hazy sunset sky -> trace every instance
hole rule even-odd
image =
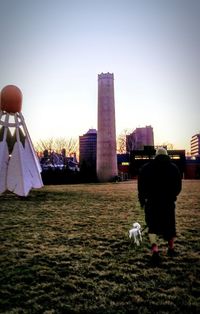
[[[170,142],[177,148],[189,149],[191,136],[200,131],[200,0],[53,0],[0,0],[0,89],[9,84],[17,85],[23,93],[23,106],[22,111],[33,142],[52,137],[71,137],[75,138],[87,132],[89,128],[97,128],[97,77],[100,72],[107,72],[114,73],[115,87],[116,127],[117,135],[125,129],[132,131],[137,127],[151,125],[154,130],[155,145]]]

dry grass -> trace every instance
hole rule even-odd
[[[54,186],[47,186],[40,190],[33,190],[26,199],[22,199],[8,193],[0,196],[0,234],[1,238],[0,275],[1,292],[0,303],[0,313],[107,313],[200,313],[200,281],[198,277],[200,271],[199,256],[200,198],[200,181],[183,181],[183,190],[177,201],[177,227],[178,235],[176,246],[179,253],[178,257],[171,259],[166,255],[165,244],[160,238],[162,254],[162,266],[158,268],[151,268],[149,261],[150,256],[148,240],[145,234],[142,246],[136,247],[129,241],[128,232],[133,222],[137,220],[144,226],[144,214],[137,205],[137,196],[136,181],[119,183]]]

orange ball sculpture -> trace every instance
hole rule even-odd
[[[13,113],[21,112],[22,104],[22,93],[20,89],[14,85],[6,85],[1,91],[0,98],[1,96],[0,103],[0,108],[2,111],[6,111],[8,113],[15,114]]]

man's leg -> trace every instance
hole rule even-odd
[[[158,252],[157,238],[156,234],[150,233],[147,235],[149,236],[149,240],[151,245],[151,248],[152,252]]]
[[[174,250],[174,238],[173,238],[169,240],[168,241],[168,248],[172,250],[173,248]]]
[[[174,238],[172,238],[168,240],[168,252],[167,252],[170,257],[175,257],[177,254],[175,250],[174,249]]]
[[[151,262],[153,266],[158,266],[160,263],[160,259],[158,247],[157,242],[157,238],[156,234],[151,233],[147,234],[149,235],[149,239],[151,246],[152,255]]]

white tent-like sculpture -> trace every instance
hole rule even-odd
[[[41,167],[33,146],[24,118],[21,112],[22,98],[22,93],[15,85],[8,85],[2,89],[1,93],[0,112],[0,194],[8,190],[20,196],[27,196],[29,192],[32,188],[41,188],[43,184],[41,176]]]

